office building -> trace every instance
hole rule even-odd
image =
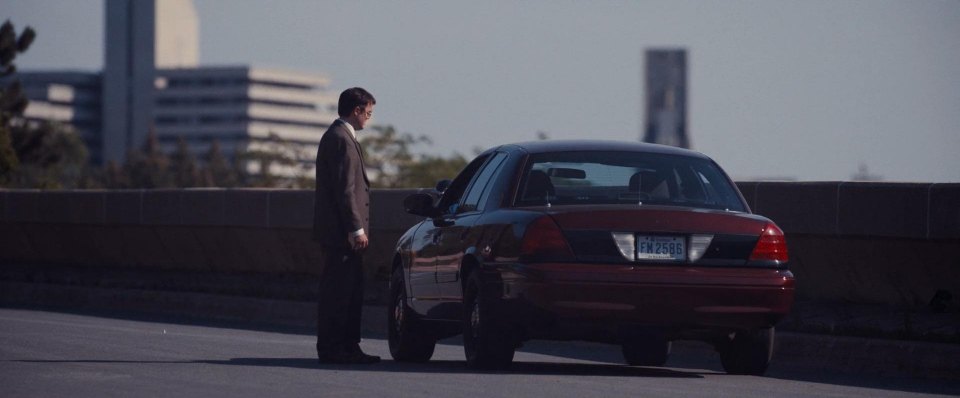
[[[336,110],[337,98],[327,93],[328,79],[315,75],[248,67],[199,67],[201,68],[159,69],[156,74],[152,118],[155,131],[163,147],[171,150],[182,137],[195,153],[204,153],[215,139],[226,155],[244,151],[274,151],[280,149],[309,166],[313,164],[319,140],[326,129],[337,117]],[[287,175],[295,174],[294,170],[276,169],[273,174]],[[281,146],[276,145],[279,140],[285,143]]]
[[[648,49],[645,53],[645,67],[643,79],[645,86],[644,92],[645,112],[644,130],[642,134],[642,141],[652,143],[668,145],[684,148],[692,148],[687,131],[687,60],[686,49]]]
[[[99,162],[101,158],[100,149],[101,116],[100,111],[101,78],[99,73],[71,71],[49,72],[18,72],[15,77],[20,80],[24,95],[30,101],[22,116],[29,124],[44,121],[56,122],[72,126],[88,146],[92,162]],[[13,79],[4,79],[4,85]]]
[[[181,137],[197,157],[206,153],[213,141],[218,141],[224,154],[229,156],[246,151],[285,151],[299,159],[305,167],[312,166],[321,134],[336,118],[337,97],[328,91],[329,79],[323,75],[241,66],[200,66],[199,61],[199,22],[192,0],[105,0],[106,27],[104,68],[102,73],[56,72],[29,72],[16,74],[24,85],[30,104],[25,115],[28,119],[61,121],[75,126],[89,147],[94,162],[102,164],[111,161],[121,164],[130,150],[142,147],[150,131],[154,131],[165,150],[172,150]],[[304,174],[295,170],[279,168],[270,173],[282,175]]]

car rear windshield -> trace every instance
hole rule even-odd
[[[746,209],[736,189],[716,164],[708,159],[676,155],[612,151],[579,151],[533,154],[527,165],[516,202],[516,206],[599,204],[650,204],[742,211]]]

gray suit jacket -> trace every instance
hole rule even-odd
[[[369,235],[369,181],[366,174],[360,145],[352,136],[343,121],[337,120],[323,135],[319,144],[316,163],[316,180],[313,234],[313,239],[326,246],[349,248],[348,234],[362,228]]]

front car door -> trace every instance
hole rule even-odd
[[[489,159],[489,154],[481,154],[463,169],[442,194],[437,206],[443,214],[431,220],[425,220],[423,224],[416,232],[413,238],[413,253],[410,271],[410,292],[414,308],[418,313],[425,314],[429,317],[434,317],[435,309],[440,302],[440,293],[437,282],[436,268],[438,259],[440,255],[439,246],[444,229],[450,224],[450,216],[456,213],[464,193],[472,180],[486,160]]]
[[[482,232],[475,226],[484,213],[484,203],[499,173],[503,168],[507,155],[501,151],[492,155],[488,161],[472,180],[470,184],[457,207],[457,211],[445,217],[446,221],[445,226],[441,228],[437,253],[437,281],[439,288],[440,300],[448,304],[456,304],[443,312],[447,315],[458,316],[462,294],[462,276],[460,272],[464,256],[469,255],[471,250],[475,250],[475,242]]]

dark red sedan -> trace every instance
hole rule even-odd
[[[673,339],[703,340],[716,346],[726,372],[740,374],[763,374],[771,360],[775,324],[789,312],[794,296],[794,277],[787,269],[787,249],[784,234],[771,220],[752,213],[733,182],[713,160],[697,152],[657,145],[598,141],[543,141],[499,146],[480,154],[453,180],[439,183],[436,192],[412,194],[403,202],[407,211],[427,218],[403,234],[397,245],[390,291],[392,302],[388,317],[390,352],[397,361],[428,361],[439,339],[463,333],[467,365],[476,368],[504,368],[512,362],[515,349],[529,339],[582,340],[620,345],[628,365],[657,366],[665,364]]]

